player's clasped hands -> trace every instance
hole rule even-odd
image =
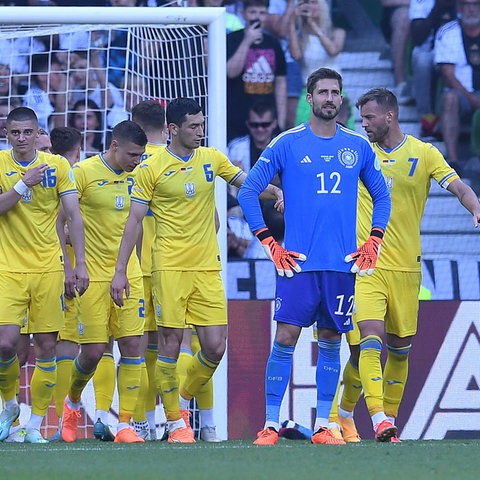
[[[364,274],[373,275],[380,252],[384,233],[382,229],[378,228],[373,228],[370,236],[364,244],[355,252],[350,254],[345,257],[345,262],[355,261],[355,262],[351,269],[351,273],[359,273],[360,277],[366,275]]]
[[[279,276],[285,276],[290,279],[295,274],[292,272],[301,273],[301,267],[297,264],[296,260],[305,261],[306,257],[304,254],[284,249],[273,237],[267,228],[264,228],[255,233],[255,234],[260,241],[267,255],[274,263]]]
[[[30,169],[23,175],[22,180],[27,187],[32,187],[40,183],[43,179],[45,172],[48,170],[49,166],[48,164],[41,164],[37,166]]]

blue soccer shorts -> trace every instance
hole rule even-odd
[[[351,273],[328,271],[316,271],[296,273],[292,278],[278,277],[276,290],[274,320],[285,323],[307,328],[316,323],[318,329],[324,328],[343,333],[350,331],[353,327],[352,320],[352,314],[354,302],[354,289],[355,275]]]

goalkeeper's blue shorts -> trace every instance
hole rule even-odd
[[[325,328],[341,333],[349,332],[353,327],[352,320],[355,275],[351,273],[328,271],[318,271],[314,272],[303,272],[296,274],[291,278],[283,277],[277,277],[274,320],[306,328],[314,324],[319,328]]]

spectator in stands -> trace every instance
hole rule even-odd
[[[99,107],[94,101],[88,99],[84,99],[76,102],[69,117],[69,126],[75,128],[83,133],[83,147],[81,155],[81,160],[100,153],[103,151],[103,130],[102,113]]]
[[[434,57],[435,63],[439,66],[445,86],[442,99],[441,116],[441,128],[446,149],[447,160],[451,166],[457,170],[460,168],[457,148],[461,122],[470,119],[472,114],[480,108],[480,83],[478,47],[480,38],[480,0],[461,0],[458,4],[459,19],[448,23],[439,29],[435,40]]]
[[[410,0],[382,0],[382,4],[383,8],[381,24],[382,30],[386,40],[390,47],[395,85],[395,91],[399,104],[408,104],[411,100],[407,80],[406,54],[409,37],[409,8]]]
[[[249,131],[248,135],[234,139],[228,144],[228,156],[233,163],[241,168],[247,174],[257,161],[260,155],[273,138],[278,129],[275,106],[271,101],[258,101],[249,108],[246,124]],[[235,256],[249,258],[267,258],[259,241],[251,233],[236,198],[238,190],[235,186],[230,186],[229,193],[232,197],[227,204],[227,220],[228,226],[227,237],[230,256]],[[279,230],[274,226],[270,222],[272,216],[276,217],[278,212],[269,212],[274,209],[273,203],[268,200],[261,200],[261,204],[265,211],[266,224],[275,231]],[[277,186],[281,185],[278,176],[271,183]],[[279,238],[275,237],[279,242],[284,238],[282,233]],[[283,220],[283,215],[279,213],[279,217]]]
[[[253,235],[250,230],[237,199],[231,193],[227,192],[227,244],[228,258],[243,258],[248,247],[252,241]]]
[[[10,148],[6,134],[6,119],[11,109],[8,102],[8,99],[0,98],[0,150],[5,150]]]
[[[5,98],[9,97],[10,93],[10,85],[11,73],[9,65],[0,61],[0,98]]]
[[[228,145],[228,156],[233,163],[241,168],[247,174],[258,159],[262,152],[273,138],[278,129],[275,106],[272,101],[265,101],[261,100],[253,104],[248,110],[246,124],[249,133],[247,135],[233,139]]]
[[[342,28],[337,28],[332,25],[330,9],[326,0],[306,0],[299,3],[290,19],[289,29],[290,49],[293,58],[300,62],[303,89],[301,93],[296,112],[295,123],[297,125],[306,121],[310,118],[310,107],[306,99],[306,90],[307,80],[311,72],[315,70],[319,65],[339,71],[339,55],[345,45],[346,31]],[[354,123],[349,126],[354,128]]]
[[[127,29],[119,29],[112,33],[112,39],[108,54],[108,76],[109,82],[113,83],[117,88],[121,88],[124,82],[125,71],[127,67],[127,56],[128,34]],[[111,7],[135,7],[137,3],[137,0],[110,0]],[[132,67],[135,61],[135,55],[129,55],[129,66]]]
[[[411,0],[409,13],[410,21],[410,31],[413,47],[411,59],[412,67],[412,92],[420,118],[421,126],[420,137],[429,137],[435,134],[438,120],[435,110],[435,99],[437,88],[437,77],[433,57],[433,48],[435,35],[440,26],[456,18],[456,0]]]
[[[106,73],[100,55],[100,50],[92,50],[89,52],[81,50],[71,54],[70,59],[70,80],[69,89],[71,89],[69,103],[71,105],[86,96],[102,109],[106,111],[106,127],[111,130],[116,124],[128,119],[129,115],[125,110],[124,103],[124,96],[120,90],[112,83],[106,81]]]
[[[290,22],[295,13],[296,0],[271,0],[269,6],[269,13],[265,22],[265,28],[279,39],[283,49],[285,56],[287,68],[287,74],[286,78],[287,84],[287,101],[286,126],[287,130],[295,125],[295,120],[296,110],[303,84],[301,75],[299,62],[293,58],[290,52],[289,43],[289,28]]]
[[[245,123],[249,106],[259,100],[270,100],[275,102],[279,127],[282,131],[286,124],[286,66],[284,53],[278,40],[270,35],[264,32],[263,27],[268,11],[268,0],[244,0],[242,14],[246,24],[246,28],[227,34],[227,136],[229,140],[246,133]]]
[[[25,94],[23,104],[26,107],[33,109],[37,114],[40,127],[48,131],[50,125],[55,126],[64,126],[66,122],[67,100],[67,76],[65,71],[60,62],[54,54],[40,53],[32,56],[32,84]]]

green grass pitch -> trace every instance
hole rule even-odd
[[[105,443],[92,440],[83,440],[70,444],[61,443],[38,445],[4,443],[0,445],[0,476],[2,480],[58,480],[96,479],[129,480],[155,479],[160,480],[304,480],[366,480],[382,478],[400,480],[446,479],[461,480],[477,479],[480,466],[480,440],[404,441],[400,444],[383,444],[367,440],[360,443],[337,446],[312,445],[306,441],[295,441],[281,440],[278,445],[271,447],[256,447],[249,441],[229,441],[216,444],[198,443],[194,445],[172,445],[165,442],[150,442],[132,445]]]

